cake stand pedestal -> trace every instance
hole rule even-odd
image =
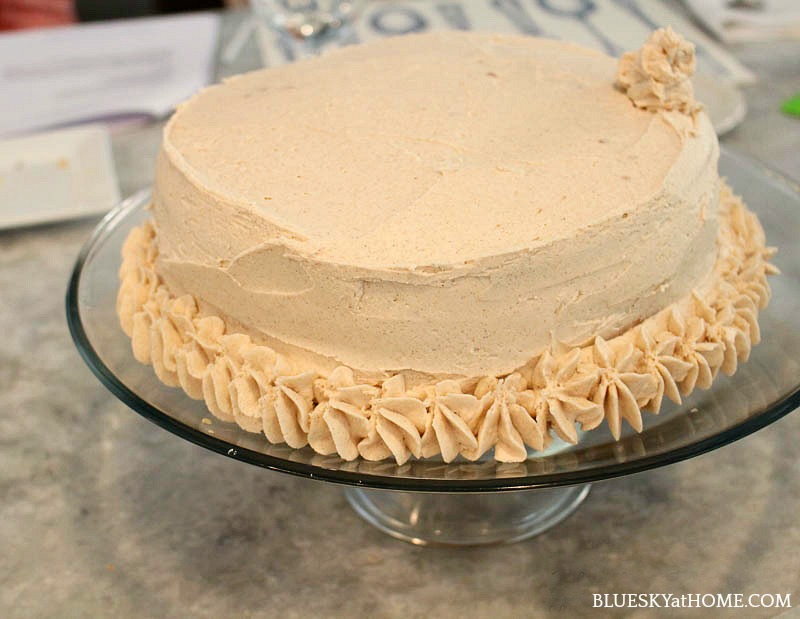
[[[410,492],[352,487],[345,490],[345,495],[351,506],[363,519],[392,537],[417,545],[451,545],[458,546],[509,543],[523,540],[541,533],[563,521],[579,507],[590,491],[590,483],[582,485],[512,492],[478,493],[471,494]]]

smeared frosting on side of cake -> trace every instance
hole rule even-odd
[[[245,334],[234,332],[221,317],[204,315],[193,295],[175,296],[157,273],[158,247],[155,227],[149,222],[131,232],[124,246],[117,306],[121,327],[131,338],[135,359],[153,366],[158,378],[167,385],[180,386],[191,397],[204,400],[211,413],[225,421],[234,421],[247,431],[264,433],[270,441],[300,448],[309,445],[320,454],[337,454],[346,460],[393,458],[401,464],[412,458],[440,455],[447,463],[458,456],[474,461],[493,448],[496,461],[517,462],[527,459],[528,449],[543,450],[555,435],[571,443],[578,442],[577,428],[591,430],[605,421],[614,437],[620,437],[623,421],[641,432],[643,411],[658,412],[664,397],[677,402],[696,388],[708,389],[717,373],[733,374],[760,339],[757,315],[771,297],[767,276],[778,272],[769,262],[775,250],[766,246],[764,233],[755,215],[722,183],[717,256],[708,290],[693,292],[610,341],[597,336],[589,346],[569,348],[557,343],[509,375],[437,380],[414,384],[404,372],[376,382],[361,380],[351,368],[341,366],[324,375],[293,364],[290,359]]]

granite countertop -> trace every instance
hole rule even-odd
[[[0,349],[0,392],[3,396],[0,435],[0,614],[4,617],[419,617],[583,617],[614,616],[591,608],[593,593],[651,592],[682,593],[791,593],[794,606],[800,606],[800,415],[793,414],[750,437],[716,451],[676,465],[598,484],[575,515],[542,536],[516,545],[471,549],[418,548],[389,538],[361,520],[346,503],[340,487],[273,473],[213,454],[173,436],[131,412],[99,384],[78,356],[64,324],[63,297],[73,261],[96,221],[85,221],[0,233],[0,327],[5,343]],[[761,77],[760,85],[746,89],[749,112],[745,121],[723,143],[755,156],[786,174],[800,176],[800,120],[780,115],[778,103],[798,89],[799,41],[741,46],[731,50]],[[150,183],[160,127],[114,136],[115,157],[124,195]],[[775,609],[726,611],[737,617],[771,617],[781,612]],[[619,611],[619,616],[661,616],[655,611]],[[711,612],[691,611],[684,616],[712,616]]]

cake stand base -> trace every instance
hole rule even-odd
[[[359,488],[346,488],[345,494],[353,509],[366,521],[393,537],[417,545],[445,545],[460,546],[494,544],[517,542],[541,533],[559,523],[575,511],[589,493],[590,484],[583,485],[511,492],[477,493],[421,493]]]

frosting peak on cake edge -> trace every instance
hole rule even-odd
[[[617,71],[617,84],[627,95],[635,106],[658,114],[682,136],[696,136],[698,116],[704,106],[695,100],[691,78],[696,70],[695,46],[669,27],[654,30],[639,50],[623,54],[619,61]]]

